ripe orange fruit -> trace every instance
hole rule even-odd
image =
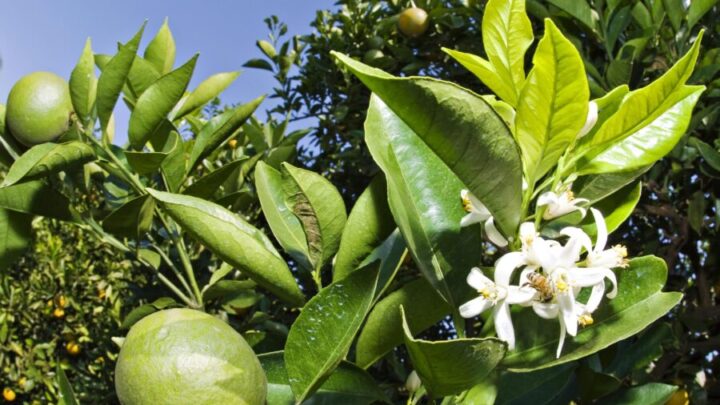
[[[78,356],[76,355],[80,354],[81,349],[79,344],[75,341],[71,341],[66,344],[66,350],[69,354],[73,356]]]
[[[65,313],[63,308],[55,308],[53,312],[53,315],[54,317],[59,319],[64,317]]]
[[[52,73],[46,72],[36,72],[25,76],[15,83],[9,94],[6,109],[6,124],[12,135],[22,144],[30,146],[55,140],[69,129],[71,115],[73,111],[68,84],[64,79]]]
[[[9,402],[13,402],[16,398],[16,393],[10,388],[4,388],[3,391],[3,397],[5,401]]]
[[[132,327],[122,345],[116,367],[116,392],[122,404],[133,405],[220,404],[264,405],[267,387],[266,377],[258,359],[243,337],[226,323],[203,312],[187,309],[170,309],[153,313],[141,320]]]
[[[400,31],[405,35],[411,38],[416,38],[424,34],[428,29],[430,21],[429,17],[426,11],[420,8],[413,7],[405,10],[399,15],[398,26]]]
[[[679,389],[675,391],[668,401],[667,400],[666,405],[689,405],[689,397],[688,392],[684,389]]]
[[[236,139],[232,139],[228,141],[228,145],[230,148],[231,149],[235,149],[237,146],[237,141]]]

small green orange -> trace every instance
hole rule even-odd
[[[64,79],[50,72],[34,72],[23,77],[15,83],[8,97],[6,115],[7,126],[12,135],[22,144],[30,146],[55,140],[68,130],[73,109],[68,84]]]
[[[412,38],[416,38],[424,34],[427,30],[430,23],[430,19],[426,11],[417,7],[412,7],[405,10],[399,15],[398,24],[399,30],[405,35]]]
[[[122,345],[116,367],[115,387],[118,398],[123,405],[231,404],[248,405],[264,405],[267,387],[266,377],[257,357],[242,336],[226,323],[203,312],[187,309],[170,309],[153,313],[141,320],[132,327]]]
[[[383,52],[381,50],[375,49],[370,49],[365,53],[363,57],[363,61],[367,64],[371,65],[375,65],[377,63],[385,56]]]

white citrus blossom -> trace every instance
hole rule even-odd
[[[511,351],[515,345],[515,336],[509,308],[510,304],[530,305],[536,294],[534,288],[510,285],[510,278],[514,268],[510,268],[504,260],[506,255],[499,259],[496,267],[494,281],[485,276],[479,268],[473,268],[467,278],[467,283],[479,293],[479,297],[465,303],[458,308],[462,317],[471,318],[493,307],[493,314],[495,327],[498,338],[508,343],[508,347]]]
[[[598,105],[594,101],[590,101],[588,108],[588,113],[585,124],[576,137],[580,138],[583,137],[589,133],[595,125],[597,121],[598,117]]]
[[[467,190],[461,190],[461,196],[463,207],[468,214],[463,217],[461,221],[461,226],[463,227],[478,223],[484,222],[484,229],[487,236],[490,241],[499,247],[503,247],[507,246],[508,242],[494,225],[494,220],[491,214],[484,204]]]
[[[547,206],[543,214],[543,219],[548,220],[562,216],[574,211],[580,211],[583,218],[586,214],[586,209],[577,205],[590,201],[584,198],[575,198],[572,192],[569,188],[560,194],[550,191],[544,193],[539,196],[537,202],[537,206]]]

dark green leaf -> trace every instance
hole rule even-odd
[[[677,386],[658,383],[649,383],[643,385],[623,390],[601,400],[597,403],[601,405],[664,405],[678,388]]]
[[[124,237],[131,238],[139,240],[151,228],[155,206],[154,200],[147,195],[143,195],[127,202],[109,214],[102,222],[103,228],[114,234]]]
[[[182,148],[180,142],[179,136],[169,136],[164,150],[160,152],[143,152],[125,151],[125,156],[127,159],[128,163],[138,174],[143,175],[151,174],[161,168],[166,158],[170,155],[174,153],[176,148]]]
[[[494,338],[479,339],[475,338],[461,338],[450,340],[433,342],[414,338],[403,313],[403,326],[405,343],[413,366],[424,386],[432,397],[439,397],[458,394],[482,382],[498,364],[505,354],[507,347],[506,343]]]
[[[347,218],[345,206],[342,197],[334,186],[327,179],[316,173],[303,169],[297,168],[286,162],[281,165],[283,189],[286,204],[301,223],[307,243],[308,258],[314,269],[319,269],[335,255],[339,246],[341,237]]]
[[[88,38],[82,53],[76,65],[71,74],[69,84],[71,98],[73,106],[75,112],[83,123],[87,123],[93,111],[96,98],[97,88],[97,79],[95,75],[95,69],[94,56],[91,47],[91,40]]]
[[[255,171],[255,186],[264,215],[275,237],[286,252],[297,262],[299,266],[307,270],[312,270],[313,266],[310,262],[306,238],[301,222],[288,206],[285,201],[281,173],[261,161],[257,165]]]
[[[554,5],[567,13],[576,19],[586,27],[593,31],[595,30],[596,26],[592,16],[592,10],[586,0],[548,0],[548,2]]]
[[[67,221],[79,222],[76,214],[71,210],[69,200],[63,195],[58,192],[41,180],[36,180],[17,184],[12,186],[0,188],[0,207],[9,210]]]
[[[690,2],[687,15],[688,30],[691,30],[703,16],[715,6],[718,2],[718,0],[694,0]]]
[[[363,64],[339,53],[332,54],[349,69],[384,102],[396,117],[394,121],[411,131],[429,147],[467,187],[470,191],[488,207],[500,229],[508,234],[513,234],[520,220],[522,169],[519,153],[512,135],[503,121],[486,101],[479,96],[454,84],[427,78],[398,78]]]
[[[200,198],[209,199],[219,191],[225,182],[232,178],[237,178],[240,174],[242,167],[248,160],[247,158],[242,158],[231,162],[198,179],[183,190],[183,194],[199,197]]]
[[[692,137],[690,140],[690,144],[696,148],[707,164],[716,170],[720,171],[720,153],[710,145],[698,139],[699,138]]]
[[[45,177],[51,174],[76,167],[95,159],[95,153],[91,147],[79,141],[71,141],[61,144],[49,143],[45,143],[34,146],[26,152],[15,161],[8,172],[2,184],[4,188],[25,179],[29,179]]]
[[[336,404],[349,405],[368,405],[374,403],[387,401],[385,395],[370,375],[351,363],[342,361],[337,368],[318,389],[315,393],[304,401],[303,405],[332,405]],[[259,354],[258,358],[266,374],[268,385],[267,403],[274,405],[292,405],[296,403],[292,392],[284,362],[283,352]]]
[[[11,265],[23,255],[30,245],[32,234],[31,224],[33,217],[32,215],[0,208],[0,275]]]
[[[304,298],[285,262],[275,249],[269,239],[260,231],[235,214],[216,204],[195,197],[162,192],[148,189],[149,193],[158,201],[163,210],[169,214],[180,226],[206,246],[222,260],[236,267],[263,287],[292,305],[301,306],[304,302]]]
[[[573,364],[567,364],[546,369],[527,373],[519,373],[505,372],[501,374],[497,384],[498,394],[494,405],[522,405],[531,403],[535,405],[557,404],[558,396],[570,385],[574,383],[573,372],[576,366]]]
[[[166,119],[168,115],[183,95],[192,76],[198,55],[196,55],[179,68],[161,77],[146,90],[138,99],[130,118],[128,137],[132,145],[137,148],[141,148]]]
[[[360,263],[391,234],[395,227],[387,200],[387,185],[383,174],[376,176],[357,200],[349,216],[341,239],[339,248],[335,259],[333,271],[333,280],[337,281],[345,277],[353,271],[357,269]]]
[[[128,43],[120,47],[118,53],[109,60],[102,68],[102,72],[98,80],[97,87],[97,112],[100,122],[102,131],[106,130],[112,113],[118,98],[121,92],[137,52],[138,46],[144,30],[146,23],[143,23],[142,27]]]
[[[299,316],[293,324],[286,343],[284,356],[291,387],[298,404],[316,391],[346,356],[355,337],[372,304],[378,278],[378,270],[357,271],[346,278],[330,285],[322,290],[306,304]]]
[[[191,152],[188,169],[194,168],[198,161],[204,158],[232,136],[244,123],[253,113],[264,99],[264,95],[250,102],[223,113],[213,118],[205,125],[197,136],[195,143]]]
[[[683,0],[663,0],[664,7],[669,20],[675,32],[679,32],[683,20],[686,15],[686,11],[683,5]]]
[[[246,67],[266,70],[271,72],[274,70],[272,65],[267,61],[263,59],[251,59],[246,62],[243,66]]]

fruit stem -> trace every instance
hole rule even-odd
[[[149,240],[152,242],[152,246],[154,250],[156,250],[162,259],[171,269],[175,275],[181,283],[185,291],[188,295],[193,296],[193,292],[186,280],[178,268],[172,260],[168,256],[162,248],[157,244],[152,235],[148,235]]]

